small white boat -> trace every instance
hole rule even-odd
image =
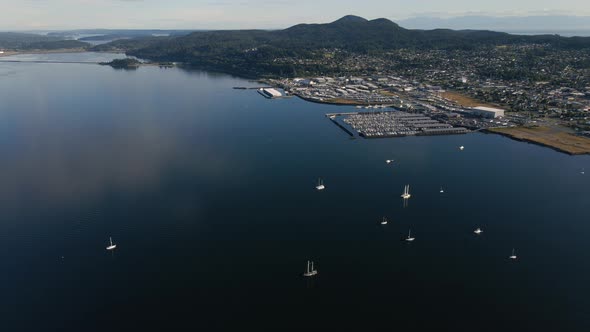
[[[386,163],[389,164],[395,161],[393,160],[386,160]]]
[[[113,244],[112,237],[110,237],[109,240],[110,245],[106,247],[106,250],[110,250],[109,251],[113,250],[118,246],[115,244]]]
[[[321,177],[318,181],[318,185],[316,187],[317,190],[320,191],[325,189],[325,187],[323,183],[323,179],[322,181]]]
[[[479,235],[484,232],[483,231],[481,228],[477,228],[474,232],[476,235]]]
[[[442,193],[444,193],[444,189],[441,187],[439,192]]]
[[[459,148],[462,152],[464,150],[464,146],[460,146]]]
[[[411,196],[409,192],[409,185],[406,185],[404,188],[404,193],[400,196],[405,199],[409,199]]]
[[[383,217],[382,222],[381,220],[381,225],[386,225],[388,224],[388,220],[385,218],[387,217]]]
[[[411,236],[411,230],[410,228],[408,235],[408,237],[404,240],[408,242],[412,242],[416,239],[415,238]]]
[[[307,261],[307,267],[306,272],[303,273],[303,276],[306,277],[312,277],[318,274],[317,270],[315,270],[313,264],[314,264],[313,261]],[[311,262],[311,266],[310,264]]]
[[[585,174],[585,170],[583,168],[582,171],[580,172],[583,176]]]
[[[515,254],[515,249],[513,248],[511,256],[509,256],[509,259],[514,260],[518,259],[517,258],[517,256]]]

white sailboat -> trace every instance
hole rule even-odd
[[[406,185],[404,188],[404,193],[400,196],[405,199],[409,199],[411,196],[409,192],[409,185]]]
[[[389,164],[395,161],[393,160],[386,160],[386,163]]]
[[[476,228],[478,229],[474,230],[474,233],[477,235],[479,235],[484,232],[483,231],[481,228]]]
[[[322,181],[321,177],[318,181],[318,185],[316,187],[317,190],[320,191],[325,189],[325,187],[323,183],[323,179]]]
[[[388,224],[388,220],[385,218],[387,217],[383,217],[382,222],[381,220],[381,225],[386,225]]]
[[[105,249],[110,251],[115,249],[117,245],[113,243],[112,238],[111,236],[109,239],[109,241],[110,245],[106,247],[107,248]]]
[[[317,270],[315,270],[313,265],[314,265],[313,261],[310,262],[308,259],[307,263],[307,267],[306,272],[304,272],[303,276],[306,277],[312,277],[318,274]],[[311,262],[311,266],[310,264]]]
[[[444,191],[443,187],[441,187],[439,192],[442,193],[444,193]]]
[[[459,148],[462,152],[464,150],[464,146],[460,146]]]
[[[514,260],[518,259],[517,258],[517,256],[515,254],[515,249],[513,248],[511,256],[509,256],[509,259]]]
[[[407,242],[411,242],[415,240],[415,238],[411,236],[411,228],[408,233],[408,237],[405,239]]]

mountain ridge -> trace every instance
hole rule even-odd
[[[94,47],[100,51],[124,51],[128,54],[149,60],[182,62],[195,65],[216,67],[221,65],[230,71],[237,70],[239,66],[252,66],[264,72],[275,66],[275,59],[294,58],[303,60],[323,56],[325,50],[339,50],[352,53],[376,55],[399,49],[433,49],[464,50],[495,47],[502,45],[536,44],[549,46],[559,49],[590,49],[590,38],[569,38],[552,35],[524,36],[486,30],[453,30],[449,29],[419,30],[405,29],[394,22],[384,18],[369,20],[356,16],[348,15],[333,22],[317,24],[298,24],[282,30],[236,30],[200,31],[177,37],[163,37],[141,38],[121,40]]]

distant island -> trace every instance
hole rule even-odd
[[[135,69],[139,67],[142,63],[138,60],[133,58],[126,58],[122,59],[115,59],[109,62],[102,62],[99,64],[104,65],[108,65],[114,68],[121,69]]]

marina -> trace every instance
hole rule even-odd
[[[343,117],[342,122],[350,127],[357,132],[360,137],[369,138],[382,138],[393,137],[416,136],[442,135],[465,134],[471,132],[464,127],[453,127],[452,125],[435,120],[425,115],[393,110],[389,111],[383,111],[338,113],[325,114],[329,119],[348,134],[352,136],[352,132],[343,125],[338,122],[338,117]]]

